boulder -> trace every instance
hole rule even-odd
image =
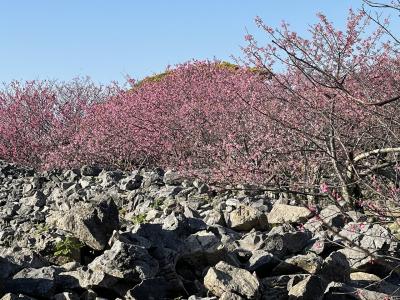
[[[318,276],[310,275],[291,287],[288,294],[290,299],[312,300],[322,300],[324,297],[325,286],[322,280]]]
[[[66,213],[56,213],[52,219],[55,227],[71,233],[75,237],[90,247],[96,250],[102,250],[106,247],[108,240],[111,236],[113,231],[119,228],[119,222],[118,209],[113,200],[108,198],[102,198],[95,202],[89,203],[79,202]]]
[[[288,205],[278,203],[273,206],[272,210],[268,214],[268,222],[271,224],[297,223],[304,223],[311,217],[313,213],[305,207]]]
[[[229,227],[235,230],[242,231],[249,231],[253,228],[257,230],[266,230],[268,227],[268,223],[266,214],[252,207],[243,205],[240,205],[230,213],[228,218],[226,222]]]
[[[95,258],[87,267],[95,272],[101,271],[116,278],[119,278],[131,282],[139,282],[144,279],[153,277],[158,271],[158,263],[154,258],[150,256],[146,249],[140,246],[119,241],[115,241],[111,249],[107,250],[101,255]]]
[[[204,284],[206,288],[216,296],[221,297],[225,293],[232,293],[240,296],[246,299],[258,299],[260,295],[259,292],[260,285],[256,277],[246,270],[234,267],[222,261],[215,265],[215,267],[211,267],[208,271],[204,279]]]

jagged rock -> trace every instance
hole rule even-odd
[[[273,270],[273,274],[279,275],[283,275],[299,273],[306,273],[313,274],[317,273],[320,269],[323,262],[322,258],[313,253],[311,253],[304,255],[297,255],[286,259],[277,265]]]
[[[321,230],[321,228],[325,229],[329,229],[328,232],[330,237],[334,236],[332,230],[337,231],[344,227],[346,223],[350,222],[350,218],[343,213],[342,209],[336,205],[329,205],[320,211],[318,215],[314,217],[307,221],[304,227],[312,232],[317,232]]]
[[[351,299],[368,300],[394,299],[396,299],[391,295],[374,291],[366,289],[356,288],[343,283],[335,282],[330,282],[326,288],[325,295],[324,299],[331,300],[337,299],[340,294],[343,297],[338,299],[350,299],[348,298],[343,298],[347,295],[351,295]]]
[[[312,300],[317,300],[321,299],[322,300],[324,296],[325,286],[321,279],[318,276],[310,275],[291,287],[288,294],[290,299]]]
[[[4,288],[15,286],[23,279],[46,283],[49,297],[24,293],[29,297],[61,299],[161,299],[165,298],[204,299],[247,299],[251,298],[274,299],[318,299],[324,294],[320,287],[330,284],[323,298],[339,300],[337,292],[351,293],[352,297],[376,297],[399,296],[398,243],[392,236],[397,234],[398,225],[366,223],[367,216],[360,212],[349,212],[346,206],[328,206],[323,202],[318,203],[320,211],[315,218],[309,219],[309,211],[299,205],[299,198],[279,201],[294,204],[286,206],[269,197],[276,197],[254,187],[227,187],[223,192],[196,179],[187,178],[171,171],[164,172],[160,169],[133,171],[70,170],[46,172],[41,174],[6,164],[5,174],[1,173],[4,168],[0,160],[0,286],[1,295],[9,291]],[[76,262],[64,263],[72,258],[55,256],[55,245],[72,236],[87,244],[77,252]],[[276,224],[273,218],[279,209],[286,208]],[[273,228],[269,230],[266,214],[271,216]],[[4,297],[18,299],[17,292]],[[287,213],[300,209],[304,215]],[[44,272],[47,266],[56,272]],[[349,274],[350,270],[366,272]],[[123,220],[119,224],[118,213]]]
[[[256,250],[251,252],[251,256],[247,262],[246,265],[246,269],[251,272],[256,272],[256,274],[260,277],[264,277],[270,274],[272,269],[278,264],[280,260],[273,255],[267,251],[263,250]]]
[[[303,223],[307,221],[312,215],[311,211],[305,207],[287,205],[278,203],[273,206],[272,210],[268,214],[268,222],[271,224],[297,223]]]
[[[219,299],[220,300],[244,300],[247,299],[237,294],[229,292],[224,292]]]
[[[266,230],[268,226],[267,215],[249,206],[240,205],[230,213],[225,223],[231,228],[235,230],[242,231],[249,231],[253,228],[259,230]]]
[[[96,204],[79,202],[66,213],[64,214],[59,213],[53,216],[53,226],[71,233],[75,237],[86,244],[93,249],[100,250],[104,249],[107,244],[108,239],[111,237],[113,230],[118,229],[119,225],[118,209],[113,200],[111,199],[104,198],[99,200]]]
[[[372,257],[369,257],[368,253],[359,248],[352,248],[354,249],[349,248],[345,248],[337,251],[341,253],[345,256],[348,261],[351,268],[356,269],[360,268],[361,269],[366,265],[370,263],[373,259]]]
[[[54,300],[79,300],[80,298],[77,294],[69,292],[62,292],[64,293],[59,293],[54,296]]]
[[[96,166],[92,166],[84,165],[80,170],[81,175],[84,176],[98,176],[102,170],[98,167]]]
[[[101,271],[94,271],[85,267],[81,267],[73,271],[68,271],[60,273],[57,279],[59,285],[68,290],[68,289],[91,288],[91,287],[110,288],[116,284],[119,279]]]
[[[261,284],[262,293],[263,299],[288,299],[288,290],[295,284],[308,277],[310,275],[300,274],[295,274],[293,275],[287,275],[267,277],[262,279]]]
[[[214,265],[221,260],[225,259],[226,254],[226,250],[221,242],[217,236],[211,232],[205,231],[201,231],[196,233],[189,236],[185,241],[185,247],[180,257],[180,259],[184,261],[192,267],[196,269],[201,271],[205,266],[209,266]]]
[[[4,279],[9,277],[13,275],[19,271],[24,268],[40,268],[48,265],[48,263],[45,259],[35,252],[28,249],[12,248],[6,248],[0,247],[0,270],[2,271],[0,274],[0,279]]]
[[[14,275],[12,279],[7,280],[5,283],[5,291],[17,294],[21,293],[29,296],[38,297],[49,298],[53,297],[56,289],[56,283],[55,279],[57,274],[61,272],[61,268],[57,268],[50,266],[52,267],[45,267],[38,269],[30,268],[26,268]]]
[[[164,175],[163,178],[163,182],[168,185],[181,185],[185,179],[184,177],[179,174],[179,173],[172,170],[167,170]]]
[[[126,293],[124,299],[130,300],[145,299],[174,299],[179,297],[183,295],[187,296],[183,286],[179,288],[170,284],[165,278],[161,277],[156,277],[158,278],[146,279],[144,280]]]
[[[130,176],[121,180],[120,183],[120,188],[125,191],[130,191],[138,189],[141,185],[142,180],[142,176],[138,175]]]
[[[381,280],[381,278],[374,274],[371,274],[363,272],[354,272],[350,274],[350,279],[353,281],[364,281],[373,282],[377,282]]]
[[[318,273],[322,277],[327,281],[348,282],[350,279],[350,265],[346,257],[343,253],[337,251],[332,253],[323,261],[322,266]]]
[[[158,264],[156,260],[150,256],[146,249],[140,246],[119,241],[115,241],[111,249],[107,250],[100,256],[94,259],[87,267],[95,272],[101,271],[114,277],[126,280],[132,282],[139,282],[144,279],[153,277],[158,271]]]
[[[22,198],[20,201],[24,203],[26,205],[31,206],[42,207],[46,205],[46,197],[41,191],[37,191],[31,196],[26,198]]]
[[[29,300],[33,300],[36,299],[22,294],[18,294],[8,293],[1,298],[0,299],[1,300]]]
[[[222,261],[214,266],[216,267],[211,267],[208,271],[204,279],[204,284],[206,288],[212,292],[215,296],[221,297],[225,292],[236,294],[246,299],[259,299],[259,289],[260,285],[256,277],[246,270],[234,267]]]
[[[307,230],[303,231],[297,231],[291,226],[286,224],[281,226],[275,227],[268,233],[264,241],[264,245],[263,249],[267,250],[278,257],[282,257],[288,254],[296,254],[302,251],[310,241],[311,237],[311,233]]]
[[[265,245],[265,240],[268,236],[267,233],[264,233],[253,231],[246,234],[239,240],[236,243],[240,248],[249,251],[253,251],[262,249]]]

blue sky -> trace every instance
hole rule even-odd
[[[89,75],[94,81],[105,83],[114,80],[123,82],[126,75],[138,79],[164,70],[166,66],[193,59],[215,58],[229,60],[230,55],[240,56],[240,46],[245,45],[244,38],[246,29],[257,37],[259,33],[254,24],[254,17],[258,15],[271,26],[278,25],[281,20],[286,20],[300,33],[305,31],[308,25],[316,21],[315,14],[322,11],[339,26],[343,26],[348,7],[358,8],[362,0],[281,0],[277,1],[257,0],[172,0],[156,1],[144,0],[138,1],[130,0],[33,0],[0,0],[0,82],[8,82],[12,80],[51,79],[68,80],[74,77]]]

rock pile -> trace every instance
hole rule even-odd
[[[312,212],[299,202],[273,198],[261,189],[219,191],[195,179],[183,178],[174,172],[160,170],[126,172],[101,170],[95,167],[85,166],[78,170],[56,171],[40,173],[0,161],[0,295],[1,299],[188,299],[386,299],[400,297],[400,281],[399,226],[396,220],[385,223],[376,223],[360,212],[348,211],[334,204],[318,208]]]

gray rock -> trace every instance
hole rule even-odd
[[[19,294],[7,293],[1,298],[0,299],[1,300],[29,300],[33,300],[36,299],[25,295]]]
[[[130,176],[121,180],[120,183],[120,188],[125,191],[130,191],[138,189],[141,185],[142,180],[142,176],[138,175]]]
[[[273,206],[272,210],[268,214],[268,222],[271,224],[297,223],[303,223],[307,221],[312,215],[311,211],[305,207],[287,205],[278,203]]]
[[[322,277],[329,282],[329,281],[346,282],[350,281],[350,265],[346,257],[343,253],[339,252],[333,252],[323,261],[322,266],[318,273]]]
[[[21,199],[21,203],[22,202],[26,205],[40,207],[42,207],[46,205],[46,196],[40,191],[36,191],[33,196],[26,198]]]
[[[258,299],[260,295],[259,292],[260,285],[256,277],[246,270],[234,267],[222,261],[215,266],[216,267],[211,267],[208,271],[204,279],[204,283],[205,287],[215,295],[221,297],[225,293],[232,293],[240,296],[246,299]]]
[[[66,213],[56,213],[53,217],[50,223],[54,223],[53,226],[71,233],[75,237],[86,244],[90,247],[97,250],[102,250],[106,247],[108,240],[111,236],[114,230],[118,229],[119,225],[118,209],[113,200],[104,197],[104,198],[98,200],[97,204],[79,202]]]
[[[322,300],[324,296],[325,286],[321,279],[318,276],[310,275],[291,287],[289,291],[289,299],[314,300]]]
[[[264,277],[271,274],[271,270],[278,264],[280,260],[270,253],[264,250],[256,250],[251,252],[251,256],[247,263],[245,264],[247,270],[253,273],[254,271],[260,277]]]
[[[268,227],[268,223],[266,214],[249,206],[240,205],[230,213],[226,221],[227,225],[231,228],[235,230],[242,231],[249,231],[253,228],[257,230],[266,230]]]
[[[19,293],[35,297],[49,298],[53,297],[55,292],[56,286],[55,278],[58,273],[61,272],[61,268],[49,267],[44,267],[39,269],[27,268],[22,270],[13,276],[12,280],[8,279],[5,283],[5,287],[6,291],[17,294]]]
[[[181,185],[185,178],[179,174],[179,173],[172,170],[167,170],[164,175],[163,178],[164,183],[167,185]]]
[[[311,239],[311,234],[308,230],[302,231],[297,231],[291,226],[286,224],[278,227],[275,227],[269,232],[264,241],[264,245],[263,249],[267,250],[278,257],[282,257],[288,254],[296,254],[302,251],[307,245]]]
[[[303,254],[294,256],[286,259],[280,263],[273,269],[272,273],[275,275],[286,275],[298,273],[306,273],[313,274],[317,273],[320,269],[323,262],[323,259],[313,253],[308,254],[304,255]]]
[[[158,277],[156,278],[146,279],[132,289],[128,291],[124,297],[124,299],[130,300],[147,299],[176,299],[183,295],[187,295],[183,287],[177,287],[173,285],[163,277]]]
[[[95,272],[100,271],[117,278],[132,282],[139,282],[144,279],[153,277],[158,271],[158,262],[150,256],[145,248],[132,244],[124,243],[120,241],[115,241],[111,249],[107,250],[100,256],[94,259],[87,267]]]
[[[95,166],[91,166],[85,165],[81,168],[80,172],[82,176],[98,176],[102,170],[99,167]]]
[[[14,248],[12,247],[8,248],[4,248],[0,247],[0,270],[2,271],[0,274],[0,279],[4,279],[9,277],[13,275],[19,271],[24,268],[40,268],[48,265],[48,262],[41,256],[35,252],[31,250],[27,249]]]
[[[64,293],[59,293],[54,296],[54,300],[79,300],[80,298],[77,294],[69,292],[62,292]]]

